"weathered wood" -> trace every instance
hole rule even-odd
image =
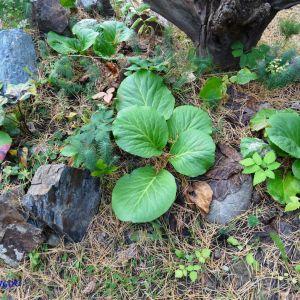
[[[182,30],[192,39],[199,50],[199,54],[203,56],[209,54],[212,56],[215,63],[223,68],[231,68],[237,65],[237,60],[231,56],[231,45],[236,41],[241,41],[247,50],[256,45],[265,29],[275,16],[279,10],[289,8],[300,3],[300,0],[294,0],[290,1],[284,0],[271,0],[267,1],[263,0],[144,0],[149,3],[152,9],[163,16]]]

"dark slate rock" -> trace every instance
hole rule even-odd
[[[115,13],[111,5],[110,0],[79,0],[78,2],[78,6],[81,7],[82,7],[88,12],[90,12],[94,10],[98,11],[99,13],[105,17],[110,17],[114,16]]]
[[[86,171],[69,167],[62,164],[56,165],[44,165],[39,168],[35,174],[27,194],[23,197],[22,201],[25,206],[37,220],[43,222],[58,234],[65,237],[69,240],[77,242],[81,241],[84,236],[91,221],[94,216],[98,211],[100,200],[100,191],[99,180],[93,177]]]
[[[37,24],[40,31],[46,33],[52,31],[62,34],[67,28],[69,24],[69,11],[62,6],[58,0],[33,0],[33,14],[32,12],[33,23]]]
[[[44,241],[44,237],[41,230],[27,223],[23,216],[14,208],[7,204],[6,202],[1,203],[0,216],[0,258],[7,264],[13,267],[15,267],[24,259],[25,255],[32,251],[41,245]]]
[[[225,224],[242,214],[250,207],[253,189],[251,176],[242,174],[242,168],[239,162],[241,158],[238,152],[232,148],[224,145],[219,145],[217,154],[216,165],[205,176],[206,179],[213,191],[213,200],[211,205],[209,214],[207,216],[207,220],[214,223]]]
[[[18,85],[16,84],[26,83],[30,78],[28,70],[33,74],[37,74],[36,61],[36,55],[33,41],[30,35],[21,30],[17,29],[11,29],[9,30],[4,30],[0,31],[0,80],[4,85],[3,93],[5,93],[6,88],[7,84],[11,84]]]

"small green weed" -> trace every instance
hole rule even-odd
[[[262,158],[259,153],[255,152],[252,157],[253,158],[248,158],[244,159],[239,163],[243,166],[244,166],[243,174],[254,174],[253,186],[259,184],[263,182],[268,178],[275,179],[275,174],[273,171],[279,168],[282,165],[278,162],[276,162],[276,155],[274,151],[270,151]]]
[[[300,23],[296,21],[292,20],[281,20],[279,25],[281,34],[285,37],[286,40],[290,39],[293,35],[296,35],[300,33]]]
[[[191,254],[183,252],[183,251],[176,249],[175,251],[175,255],[180,259],[182,263],[178,265],[175,271],[175,278],[187,278],[187,277],[193,282],[197,281],[200,272],[204,270],[204,266],[208,259],[210,258],[211,254],[211,250],[207,248],[203,248],[205,249],[197,250]]]

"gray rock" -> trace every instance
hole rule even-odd
[[[102,15],[106,17],[110,17],[114,16],[115,13],[111,5],[110,0],[79,0],[77,5],[80,7],[82,7],[88,12],[95,10],[99,12]]]
[[[93,217],[98,211],[100,200],[100,191],[99,180],[93,177],[86,171],[69,167],[62,164],[56,165],[44,165],[39,168],[35,174],[27,194],[23,197],[22,201],[24,205],[38,221],[42,221],[59,235],[63,236],[72,241],[78,242],[82,240]]]
[[[41,230],[27,223],[23,217],[17,210],[6,203],[1,203],[0,218],[0,259],[4,260],[5,263],[15,268],[24,258],[26,254],[32,251],[41,245],[44,241],[44,237]]]
[[[52,31],[62,34],[67,28],[69,24],[69,11],[62,6],[58,0],[34,0],[33,2],[32,13],[33,23],[37,24],[40,31],[46,33]]]
[[[8,30],[4,30],[0,31],[0,82],[4,83],[3,93],[7,92],[6,91],[7,84],[11,84],[16,85],[26,83],[30,78],[30,72],[34,75],[37,74],[36,61],[36,55],[33,41],[30,35],[21,30],[17,29],[12,29]]]
[[[221,224],[225,224],[242,214],[250,207],[253,189],[251,176],[241,174],[242,168],[238,161],[242,159],[241,158],[237,151],[230,147],[222,145],[219,145],[216,162],[217,162],[213,169],[211,170],[205,175],[206,179],[213,191],[213,199],[207,219],[210,222]]]

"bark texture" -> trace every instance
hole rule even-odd
[[[236,41],[240,41],[244,44],[246,49],[250,49],[257,44],[264,30],[280,10],[289,8],[300,3],[300,0],[267,0],[171,0],[145,0],[146,3],[150,4],[152,9],[163,16],[182,30],[192,39],[199,50],[200,56],[211,54],[215,63],[223,68],[231,68],[237,65],[237,60],[231,56],[231,45]]]

